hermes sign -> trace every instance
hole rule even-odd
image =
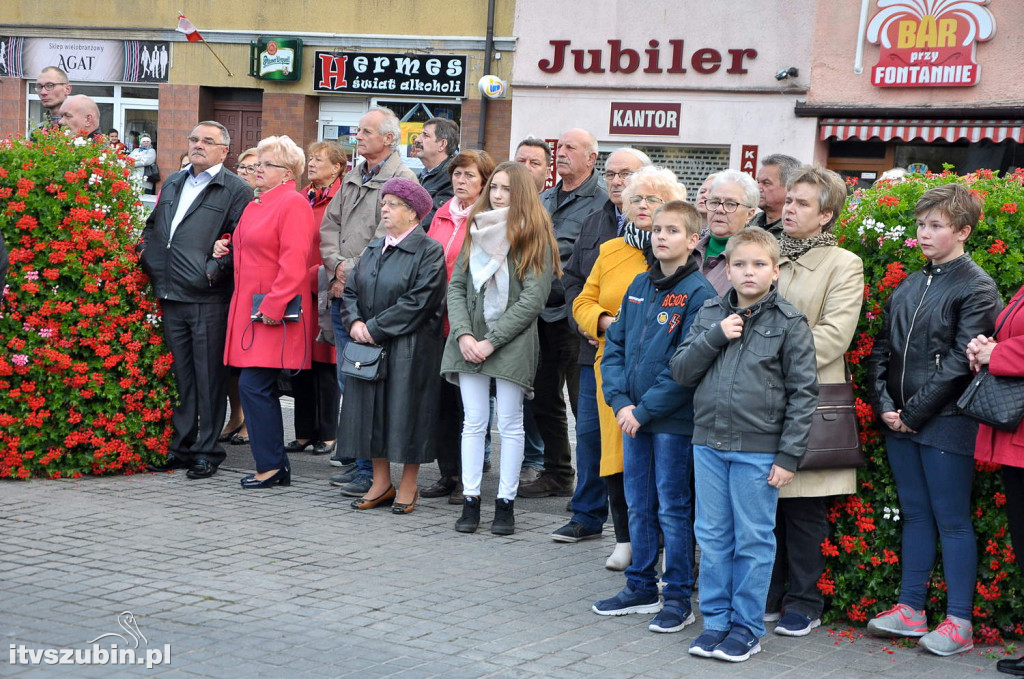
[[[881,45],[879,61],[871,70],[872,85],[879,87],[951,87],[976,85],[980,78],[980,67],[975,60],[976,42],[990,40],[995,34],[995,20],[988,8],[989,0],[877,0],[878,11],[870,21],[866,36],[869,43]]]

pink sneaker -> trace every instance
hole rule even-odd
[[[936,655],[947,656],[964,652],[973,649],[973,629],[970,621],[951,616],[947,616],[945,620],[938,625],[936,629],[928,633],[919,640],[918,645]]]
[[[867,633],[877,636],[890,637],[922,637],[928,633],[927,621],[924,610],[918,611],[904,604],[898,604],[893,608],[881,613],[867,623]]]

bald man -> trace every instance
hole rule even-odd
[[[58,120],[60,124],[68,128],[77,134],[92,139],[101,138],[98,129],[100,125],[100,116],[98,106],[90,97],[83,95],[74,95],[66,98],[58,113]]]

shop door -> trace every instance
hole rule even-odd
[[[253,102],[214,102],[214,119],[222,123],[228,130],[231,141],[228,156],[225,162],[225,166],[232,170],[236,167],[239,153],[249,148],[255,147],[261,138],[262,110],[262,104]]]

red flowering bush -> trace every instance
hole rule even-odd
[[[123,160],[99,145],[54,131],[29,139],[0,139],[0,228],[9,249],[10,266],[0,312],[0,478],[77,477],[84,474],[131,473],[163,458],[170,438],[170,410],[174,395],[169,373],[172,360],[163,343],[156,304],[134,253],[142,207]]]
[[[858,398],[857,409],[868,464],[858,472],[859,493],[835,500],[827,516],[834,527],[833,537],[822,545],[828,567],[818,587],[832,601],[831,619],[845,618],[859,625],[897,601],[900,576],[900,511],[896,489],[886,457],[880,422],[869,402],[866,366],[876,335],[881,327],[884,302],[905,277],[925,264],[916,241],[915,203],[929,187],[960,181],[983,201],[983,217],[966,244],[971,257],[994,278],[1005,301],[1024,283],[1024,219],[1016,207],[1024,202],[1024,172],[1002,177],[985,170],[961,177],[951,173],[912,175],[905,182],[881,182],[873,189],[854,192],[835,230],[841,246],[861,256],[865,267],[864,309],[853,344],[847,354]],[[1003,636],[1024,636],[1020,612],[1014,604],[1024,584],[1014,556],[1002,508],[1006,501],[997,466],[977,464],[973,492],[974,524],[978,539],[978,582],[974,604],[974,636],[982,643],[998,643]],[[930,621],[937,622],[945,614],[946,588],[940,565],[936,566],[929,591],[928,610]]]

